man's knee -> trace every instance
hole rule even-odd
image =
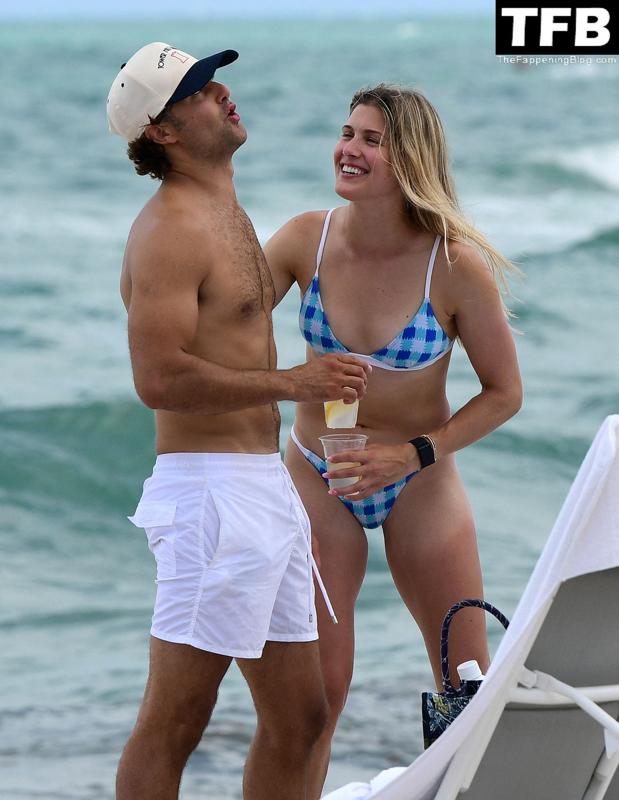
[[[216,692],[212,697],[203,696],[192,698],[186,697],[181,701],[173,699],[165,703],[155,703],[146,696],[140,712],[133,735],[149,740],[154,749],[163,748],[180,759],[187,758],[199,743],[206,728],[210,721],[217,697]]]
[[[327,728],[329,719],[329,708],[325,697],[313,703],[294,710],[289,709],[287,714],[283,717],[267,721],[259,719],[259,732],[267,737],[273,749],[280,750],[288,757],[294,759],[307,756],[317,741]]]
[[[327,727],[329,718],[329,707],[326,697],[322,697],[310,706],[305,708],[298,722],[300,737],[306,746],[312,746],[320,737]]]

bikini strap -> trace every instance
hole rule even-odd
[[[425,292],[424,299],[429,299],[430,295],[430,288],[434,264],[438,248],[442,237],[437,235],[435,239],[429,260],[427,271],[425,286]]]
[[[320,241],[316,257],[316,273],[318,271],[322,258],[327,236],[331,217],[334,209],[330,209],[327,213],[324,222]]]

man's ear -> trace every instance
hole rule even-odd
[[[152,141],[157,144],[164,145],[169,145],[177,142],[178,138],[169,126],[168,126],[163,122],[159,124],[149,124],[144,130],[145,135]]]

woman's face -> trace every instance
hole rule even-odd
[[[386,126],[382,111],[375,106],[359,104],[355,107],[343,128],[334,152],[334,162],[336,179],[335,190],[340,196],[351,201],[388,195],[393,193],[402,194],[389,164],[389,147],[386,138]]]

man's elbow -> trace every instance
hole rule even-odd
[[[153,410],[175,410],[174,406],[177,399],[179,379],[183,377],[182,365],[179,366],[178,359],[171,359],[165,354],[150,353],[148,359],[142,358],[132,358],[132,365],[134,384],[137,395],[144,405]]]
[[[165,381],[155,373],[152,373],[141,378],[135,378],[135,387],[137,395],[144,405],[153,410],[164,409],[169,403],[169,390]]]

